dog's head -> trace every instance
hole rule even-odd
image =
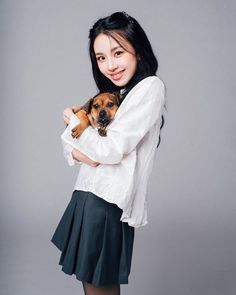
[[[120,94],[116,92],[111,93],[105,92],[107,93],[102,93],[97,95],[89,100],[83,107],[86,113],[90,116],[92,120],[94,125],[99,128],[103,128],[107,126],[112,120],[113,119],[118,108],[120,104]]]

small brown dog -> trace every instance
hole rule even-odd
[[[100,136],[106,136],[107,133],[106,130],[107,125],[112,121],[118,108],[120,104],[120,94],[116,92],[110,93],[107,92],[99,94],[92,98],[87,101],[85,105],[80,108],[75,114],[79,119],[80,123],[72,129],[72,138],[78,138],[86,128],[90,125],[95,128],[97,128],[98,132]]]

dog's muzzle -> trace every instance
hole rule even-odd
[[[106,112],[105,110],[101,110],[98,117],[98,122],[100,126],[106,126],[110,121],[109,117],[108,117]]]

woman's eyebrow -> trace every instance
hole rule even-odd
[[[115,51],[116,49],[121,48],[121,46],[117,46],[113,48],[111,48],[111,52]],[[98,52],[96,53],[94,54],[96,55],[103,55],[103,53]]]

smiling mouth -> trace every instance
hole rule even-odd
[[[122,76],[124,72],[124,70],[121,71],[115,74],[111,75],[112,79],[115,80],[119,80]]]

